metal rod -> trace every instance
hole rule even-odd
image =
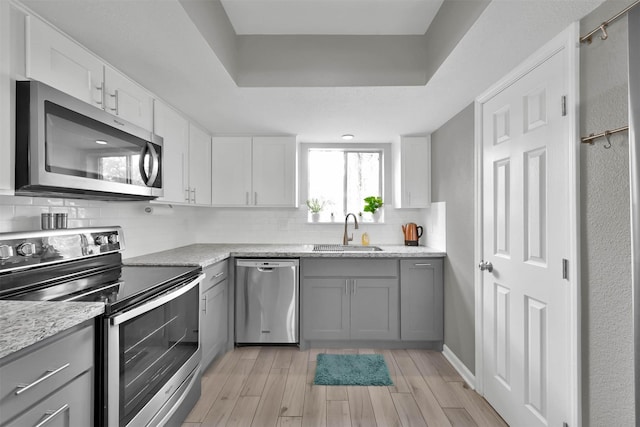
[[[593,35],[599,31],[602,31],[603,35],[601,37],[602,40],[606,40],[608,37],[606,30],[609,24],[613,23],[615,21],[625,14],[634,7],[640,4],[640,0],[638,0],[633,3],[608,20],[605,21],[599,26],[587,34],[580,38],[580,43],[591,43]]]
[[[592,144],[595,139],[603,137],[617,133],[627,131],[629,130],[629,126],[625,126],[612,130],[608,130],[604,132],[597,134],[593,134],[593,133],[586,137],[582,137],[581,140],[582,143],[587,143]]]

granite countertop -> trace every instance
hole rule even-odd
[[[182,247],[127,259],[122,261],[127,265],[198,265],[204,268],[230,257],[256,257],[337,258],[406,258],[443,257],[447,254],[442,251],[422,246],[382,245],[375,245],[384,250],[376,252],[313,252],[313,245],[277,244],[194,244]]]
[[[104,312],[104,303],[77,302],[45,302],[23,301],[10,301],[0,300],[0,359],[37,342],[98,316]]]
[[[332,258],[397,258],[442,257],[447,254],[443,251],[421,246],[377,245],[384,250],[377,252],[313,252],[313,245],[277,244],[194,244],[187,246],[123,260],[126,265],[198,265],[204,268],[230,257],[259,257]],[[87,302],[46,302],[24,301],[0,301],[0,359],[37,342],[98,316],[104,312],[104,304]]]

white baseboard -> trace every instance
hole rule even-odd
[[[470,388],[475,390],[475,376],[445,344],[442,352],[443,356],[448,360],[469,386]]]

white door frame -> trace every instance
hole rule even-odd
[[[482,192],[483,188],[482,123],[482,105],[498,93],[502,91],[550,57],[565,48],[567,56],[567,94],[566,106],[567,116],[570,123],[570,139],[567,144],[571,143],[568,156],[569,161],[566,171],[569,184],[570,210],[569,214],[570,254],[568,269],[568,280],[570,288],[570,306],[571,332],[570,355],[569,359],[572,363],[570,375],[571,387],[570,397],[571,417],[567,421],[571,427],[581,425],[581,357],[580,348],[581,344],[580,305],[580,231],[579,213],[580,199],[579,184],[580,180],[579,173],[580,146],[579,127],[579,23],[575,22],[518,66],[476,99],[475,104],[475,164],[476,168],[475,189],[475,262],[481,262],[483,250],[482,217],[483,207]],[[483,347],[483,273],[477,268],[474,275],[475,292],[475,389],[484,396]]]

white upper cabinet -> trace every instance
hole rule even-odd
[[[254,204],[258,206],[291,207],[296,205],[296,162],[297,154],[295,137],[283,137],[253,137],[253,155],[252,160],[253,180]]]
[[[144,129],[151,131],[153,126],[153,98],[150,93],[120,73],[110,67],[83,47],[35,17],[26,16],[26,73],[27,77],[44,83],[122,118]]]
[[[212,188],[211,165],[212,151],[211,136],[203,130],[193,124],[189,124],[189,195],[190,203],[198,205],[211,205],[211,192]]]
[[[207,206],[211,204],[211,137],[207,132],[192,124],[179,113],[163,103],[156,100],[154,104],[154,132],[163,138],[163,183],[164,195],[156,201],[162,203],[171,203],[201,205]]]
[[[14,140],[12,132],[12,111],[15,111],[15,105],[11,95],[11,63],[14,59],[11,55],[12,51],[10,42],[11,38],[10,27],[10,15],[11,11],[9,2],[4,1],[0,1],[0,59],[0,101],[0,195],[5,194],[12,195],[14,187],[14,159],[13,150]]]
[[[213,137],[212,172],[212,205],[217,206],[296,207],[296,176],[297,144],[295,136],[271,136],[269,137]]]
[[[107,111],[147,130],[151,130],[153,126],[153,97],[144,89],[118,72],[105,65],[104,94],[104,104]]]
[[[253,200],[251,180],[252,176],[252,168],[251,164],[252,154],[252,137],[214,137],[212,145],[212,205],[217,206],[249,206]]]
[[[430,206],[431,202],[431,144],[430,135],[422,136],[401,137],[393,144],[394,152],[394,208],[425,208]]]
[[[174,110],[161,102],[156,100],[154,104],[154,132],[163,138],[163,184],[164,196],[157,201],[168,203],[190,203],[189,184],[189,122],[184,117]]]
[[[104,70],[103,63],[88,51],[35,17],[26,16],[26,73],[29,78],[40,81],[93,105],[102,108]]]

